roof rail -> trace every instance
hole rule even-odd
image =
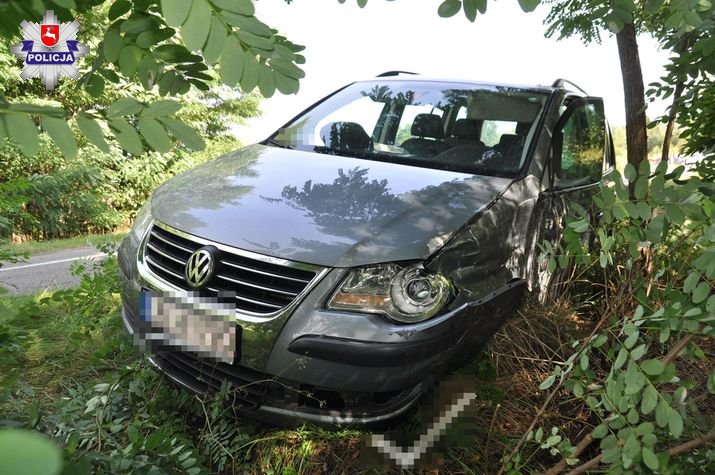
[[[560,78],[556,80],[555,80],[551,87],[562,87],[566,88],[566,85],[570,85],[572,86],[577,90],[587,95],[589,94],[583,89],[577,85],[573,82],[566,79]]]
[[[418,73],[406,71],[394,70],[395,71],[390,71],[384,72],[376,76],[377,77],[384,77],[397,76],[401,74],[416,75],[420,74]]]

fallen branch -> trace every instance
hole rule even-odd
[[[667,453],[672,456],[681,454],[689,451],[697,447],[715,440],[715,430],[709,432],[703,436],[696,438],[667,450]],[[598,455],[598,456],[581,465],[573,470],[567,473],[567,475],[577,475],[585,472],[598,465],[602,459],[602,455]]]
[[[578,457],[591,443],[593,439],[590,433],[586,434],[582,439],[575,448],[575,450],[571,457],[574,458]],[[567,463],[565,458],[562,458],[559,462],[546,472],[545,471],[545,475],[555,475],[560,473],[567,468]]]

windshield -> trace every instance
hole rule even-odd
[[[268,142],[272,145],[322,153],[401,163],[414,166],[451,170],[484,175],[513,176],[517,174],[525,162],[529,144],[535,132],[537,121],[547,99],[547,94],[509,87],[414,81],[374,81],[356,83],[340,91],[314,107],[274,134]]]

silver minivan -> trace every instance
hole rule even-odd
[[[140,211],[133,228],[119,249],[124,322],[137,341],[151,350],[151,361],[173,381],[196,393],[212,393],[228,383],[235,405],[249,416],[281,425],[303,419],[322,424],[372,424],[390,421],[405,413],[435,380],[476,354],[523,301],[528,290],[542,295],[552,289],[556,280],[540,256],[539,243],[560,241],[564,218],[576,203],[586,210],[601,180],[613,169],[614,151],[602,103],[565,80],[538,87],[437,79],[393,72],[339,89],[304,111],[264,141],[213,160],[163,183]]]

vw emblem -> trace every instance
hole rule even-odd
[[[214,274],[215,264],[212,248],[204,247],[194,252],[189,258],[186,264],[185,271],[185,279],[190,286],[194,288],[199,288],[208,282]]]

